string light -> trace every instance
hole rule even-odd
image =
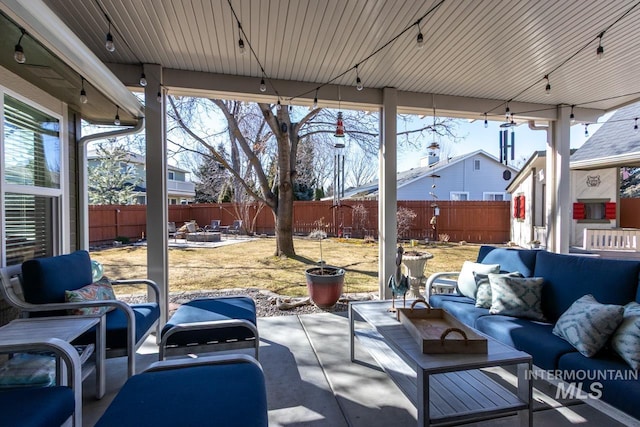
[[[508,121],[509,121],[510,115],[510,110],[508,101],[506,102],[505,115],[505,120]]]
[[[636,133],[637,134],[639,129],[638,126],[638,118],[635,118],[634,121],[634,133]]]
[[[419,19],[416,23],[418,30],[418,34],[416,40],[417,45],[418,49],[422,49],[424,45],[424,37],[421,31],[420,26],[420,21]]]
[[[318,107],[318,89],[316,89],[314,98],[313,103],[313,109],[317,109]]]
[[[21,45],[21,41],[24,36],[27,32],[25,30],[21,28],[21,35],[14,49],[14,59],[17,63],[21,64],[25,63],[26,59],[23,48]]]
[[[571,124],[574,124],[575,122],[575,118],[574,109],[575,105],[572,105],[571,108],[570,116],[570,120]]]
[[[121,123],[119,115],[119,106],[115,106],[117,107],[116,114],[114,120],[114,125],[119,126],[120,126]]]
[[[259,88],[261,92],[266,92],[267,89],[266,84],[264,78],[262,78],[260,82],[260,84]]]
[[[244,54],[246,51],[244,42],[242,36],[241,29],[241,25],[239,21],[237,21],[238,27],[239,40],[238,41],[238,46],[240,54]]]
[[[359,65],[358,63],[355,67],[356,71],[356,89],[359,91],[363,90],[363,85],[361,80],[359,76],[358,69],[358,65]]]
[[[82,104],[86,104],[88,101],[87,95],[85,90],[84,87],[84,79],[85,78],[81,77],[81,86],[80,97],[79,99]]]
[[[279,99],[278,100],[276,105],[276,109],[279,111],[281,110],[282,106],[282,105]]]
[[[487,128],[488,128],[488,124],[487,113],[484,113],[484,127]]]
[[[158,89],[157,96],[157,98],[156,99],[158,103],[162,103],[163,98],[161,88],[160,86]]]
[[[108,31],[106,35],[105,48],[110,52],[114,52],[116,48],[114,42],[113,37],[110,31],[111,29],[111,22],[107,15],[104,16],[107,18],[108,24]]]
[[[548,74],[544,76],[544,78],[546,81],[545,91],[547,95],[550,95],[551,93],[551,87]]]
[[[585,137],[589,137],[588,124],[585,124],[585,130],[584,135]]]
[[[146,87],[148,82],[147,82],[145,74],[143,69],[143,71],[141,73],[139,81],[140,86],[142,87]]]
[[[602,60],[604,56],[604,49],[602,45],[602,37],[603,37],[605,33],[603,30],[598,37],[599,39],[598,46],[596,52],[596,53],[598,60]]]

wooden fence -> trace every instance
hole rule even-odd
[[[438,239],[440,235],[448,235],[451,242],[466,241],[472,243],[503,243],[509,240],[509,202],[473,201],[438,201],[439,214],[434,230],[430,222],[435,212],[431,201],[398,201],[398,207],[405,207],[417,213],[410,228],[399,237],[405,239]],[[331,201],[316,201],[294,202],[294,234],[305,235],[317,227],[318,221],[322,220],[325,229],[329,235],[338,236],[345,227],[351,227],[353,237],[378,236],[378,201],[352,201],[346,200],[340,207],[333,207]],[[229,225],[236,219],[243,219],[247,232],[274,235],[274,216],[268,207],[259,208],[255,206],[236,206],[230,203],[211,204],[169,205],[168,218],[179,226],[186,221],[194,220],[202,227],[214,219],[220,220],[222,225]],[[110,242],[121,236],[135,241],[146,235],[146,205],[105,205],[89,207],[89,229],[91,245]],[[353,212],[365,212],[360,215]]]

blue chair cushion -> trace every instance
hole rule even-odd
[[[500,264],[500,271],[504,273],[509,272],[519,272],[525,277],[532,277],[534,272],[538,250],[533,250],[509,248],[498,248],[490,246],[481,246],[478,255],[477,262],[485,264]]]
[[[65,302],[65,290],[75,290],[92,283],[92,277],[91,260],[87,251],[79,250],[70,254],[27,260],[22,265],[23,290],[25,301],[35,304],[52,303],[60,303]]]
[[[52,387],[22,388],[0,391],[0,423],[4,426],[39,427],[60,426],[73,415],[75,404],[74,393],[69,387],[54,386]]]
[[[196,299],[188,302],[179,307],[166,324],[162,331],[162,336],[175,325],[186,323],[203,322],[234,319],[240,319],[247,320],[256,325],[256,306],[252,298],[240,296],[242,297]],[[251,331],[242,327],[231,327],[218,329],[191,331],[187,331],[174,334],[166,344],[184,346],[190,344],[203,344],[214,341],[225,341],[233,339],[243,340],[254,337]]]
[[[127,343],[127,319],[125,314],[121,309],[116,309],[106,313],[106,348],[125,348]],[[160,311],[158,303],[144,303],[142,304],[133,304],[130,306],[133,310],[135,315],[135,338],[136,343],[140,341],[153,325],[155,321],[159,319]],[[84,334],[73,342],[77,344],[86,344],[95,342],[95,328]]]
[[[576,300],[587,294],[592,294],[599,303],[610,304],[624,305],[636,298],[640,268],[640,262],[635,261],[606,259],[558,254],[538,250],[534,276],[546,279],[542,291],[542,309],[546,319],[554,323]]]
[[[430,304],[435,308],[440,308],[444,309],[463,323],[471,327],[475,327],[476,319],[482,316],[489,315],[489,310],[484,308],[479,308],[475,307],[475,299],[457,295],[445,294],[441,294],[439,295],[434,295],[430,297]]]
[[[457,294],[434,294],[429,297],[429,303],[432,307],[437,308],[442,308],[442,304],[446,301],[452,301],[460,303],[471,304],[475,304],[475,301],[471,298],[467,297]]]
[[[596,386],[602,393],[601,399],[610,404],[636,418],[640,418],[640,382],[637,378],[638,372],[632,370],[626,362],[616,355],[606,354],[602,352],[598,354],[597,358],[588,358],[577,352],[564,354],[559,360],[558,368],[563,372],[575,371],[575,377],[579,374],[584,375],[572,381],[577,384],[582,381],[582,392],[588,394],[592,392],[591,385],[595,381],[601,383],[602,387]]]
[[[229,427],[268,426],[266,393],[264,375],[258,366],[248,363],[233,363],[231,364],[196,366],[170,370],[141,373],[128,379],[98,422],[97,427],[181,426],[186,427],[190,426],[197,427],[204,425]]]
[[[498,315],[492,315],[477,318],[475,328],[505,344],[530,354],[533,358],[533,363],[543,369],[555,369],[559,358],[566,353],[575,352],[575,348],[571,344],[552,334],[553,324],[546,323],[508,316]]]

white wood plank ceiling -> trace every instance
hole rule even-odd
[[[640,98],[640,75],[637,71],[640,55],[640,6],[621,18],[639,0],[447,0],[420,23],[425,40],[424,48],[417,50],[416,39],[418,29],[413,27],[372,58],[362,61],[429,11],[439,1],[323,0],[230,0],[251,45],[263,66],[266,76],[281,85],[288,81],[322,85],[359,63],[359,74],[366,89],[394,87],[401,91],[552,105],[563,104],[610,110]],[[259,64],[250,53],[240,54],[238,47],[238,28],[228,0],[44,0],[48,5],[103,62],[125,64],[156,63],[167,69],[194,71],[255,78],[257,87],[262,74]],[[117,51],[109,53],[104,46],[108,24],[101,7],[111,19]],[[356,75],[354,69],[333,81],[340,86],[355,86]],[[605,30],[602,42],[605,52],[604,60],[597,61],[598,35]],[[549,74],[551,93],[545,94],[544,74]],[[504,106],[496,107],[492,114],[503,114]]]

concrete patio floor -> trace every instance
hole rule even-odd
[[[356,348],[356,355],[361,363],[352,363],[349,359],[349,329],[346,313],[323,313],[309,315],[260,318],[257,323],[261,336],[260,359],[266,378],[270,426],[327,426],[331,427],[354,426],[370,427],[381,426],[416,426],[417,412],[415,408],[384,372],[378,369],[374,361],[364,350]],[[557,402],[554,398],[556,387],[540,380],[534,380],[534,426],[608,426],[639,425],[635,420],[614,418],[579,400]],[[126,379],[126,359],[120,358],[107,361],[107,394],[100,402],[94,398],[93,377],[84,382],[84,426],[93,426]],[[137,359],[138,373],[157,359],[157,347],[153,336],[140,350]],[[504,418],[465,425],[489,427],[514,425],[515,417]],[[512,375],[499,367],[489,373],[494,379],[508,383]]]

